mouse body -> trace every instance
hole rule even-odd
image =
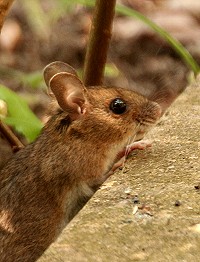
[[[113,168],[122,156],[121,154],[129,144],[142,138],[147,131],[154,125],[161,115],[161,109],[158,104],[149,100],[136,92],[116,87],[90,87],[86,88],[73,70],[68,65],[61,62],[54,62],[45,68],[44,77],[52,97],[51,116],[36,141],[17,152],[8,162],[0,172],[0,256],[2,262],[22,261],[26,262],[36,261],[55,239],[67,224],[87,202],[99,187],[110,175]]]

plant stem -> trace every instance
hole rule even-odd
[[[5,17],[7,14],[14,0],[0,0],[0,32],[3,25]]]
[[[10,144],[12,148],[15,152],[24,147],[24,146],[20,141],[13,133],[7,125],[5,125],[0,119],[0,131],[9,143]]]
[[[93,85],[98,85],[102,84],[103,76],[107,55],[107,53],[112,32],[112,24],[115,12],[116,0],[96,0],[95,8],[94,13],[91,29],[88,46],[87,48],[84,68],[83,81],[86,86]]]

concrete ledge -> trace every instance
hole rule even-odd
[[[152,148],[144,151],[137,151],[129,158],[123,170],[117,172],[108,180],[63,232],[57,240],[38,261],[43,262],[59,261],[74,262],[107,262],[113,261],[117,262],[140,261],[160,262],[173,261],[200,261],[200,142],[200,87],[190,87],[173,105],[167,114],[149,135],[154,141]]]

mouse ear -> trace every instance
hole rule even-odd
[[[66,72],[61,72],[56,74],[50,79],[49,83],[49,87],[55,96],[60,106],[64,111],[68,112],[72,120],[75,120],[79,118],[83,115],[85,114],[88,109],[88,104],[84,94],[85,87],[84,86],[80,79],[74,75]]]
[[[78,77],[76,72],[74,68],[67,64],[63,62],[59,61],[56,61],[51,63],[44,68],[44,74],[43,72],[45,82],[48,87],[49,87],[49,82],[54,75],[58,73],[65,72],[69,73],[77,77]]]

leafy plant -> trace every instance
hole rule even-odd
[[[42,127],[42,123],[40,121],[34,114],[30,109],[24,99],[23,99],[18,95],[14,92],[2,85],[0,85],[0,98],[6,102],[8,107],[8,115],[5,119],[1,119],[7,124],[13,126],[16,130],[24,135],[29,142],[31,142],[35,140],[35,139],[38,135],[39,134]]]

